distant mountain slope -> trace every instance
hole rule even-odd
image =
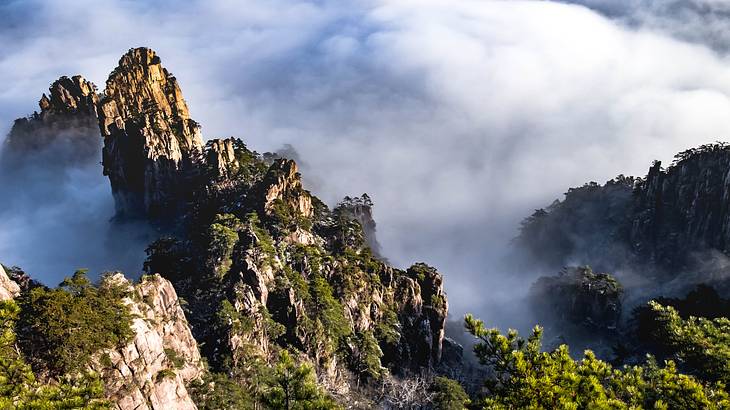
[[[647,275],[661,273],[664,279],[670,280],[680,273],[717,268],[714,256],[727,254],[730,250],[730,147],[722,142],[691,149],[677,155],[673,164],[664,170],[657,160],[644,178],[619,177],[602,185],[592,183],[567,191],[564,199],[536,212],[524,221],[516,244],[537,262],[555,269],[567,264],[590,264],[611,271],[629,267],[639,268]]]

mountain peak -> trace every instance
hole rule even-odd
[[[104,96],[99,105],[99,126],[104,139],[103,162],[105,175],[109,176],[115,198],[118,214],[129,216],[151,216],[168,212],[185,192],[185,176],[191,171],[193,159],[203,148],[200,126],[190,118],[188,108],[176,79],[161,64],[161,59],[149,48],[133,48],[120,58],[119,64],[108,77]]]

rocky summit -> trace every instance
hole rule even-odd
[[[173,214],[187,194],[186,182],[203,147],[200,126],[190,118],[187,106],[175,77],[162,67],[160,58],[151,50],[144,47],[131,50],[120,59],[117,67],[108,77],[103,96],[98,104],[99,126],[104,139],[103,162],[104,174],[109,177],[118,212],[121,216],[133,216],[148,215],[160,217]]]
[[[40,112],[36,112],[26,118],[21,118],[16,120],[5,142],[6,149],[2,151],[4,168],[9,169],[19,166],[30,157],[43,161],[45,165],[59,167],[74,164],[98,161],[99,139],[97,125],[97,106],[99,99],[96,86],[78,75],[70,78],[64,76],[53,82],[49,88],[49,94],[43,94],[39,102]]]

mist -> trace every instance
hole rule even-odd
[[[103,89],[105,78],[128,47],[153,47],[180,84],[194,119],[202,124],[205,138],[237,136],[258,152],[274,151],[290,143],[302,157],[305,186],[332,206],[346,195],[370,194],[375,204],[374,212],[384,256],[398,267],[424,260],[443,272],[453,317],[472,311],[491,325],[506,327],[529,322],[522,301],[536,272],[514,273],[514,262],[504,257],[521,219],[558,198],[569,188],[591,180],[603,182],[620,173],[643,176],[654,158],[668,162],[676,152],[730,135],[730,71],[721,38],[703,31],[692,35],[671,30],[662,22],[672,18],[701,26],[706,20],[726,22],[724,13],[671,13],[656,5],[641,7],[638,2],[585,1],[578,4],[544,1],[319,1],[263,0],[147,3],[106,0],[69,2],[13,1],[0,4],[0,77],[0,134],[5,135],[14,119],[31,113],[41,92],[60,75],[82,74]],[[104,261],[129,259],[94,250],[119,233],[107,222],[114,212],[110,190],[98,164],[69,169],[62,183],[62,200],[42,205],[24,201],[0,219],[0,262],[20,265],[51,284],[79,267],[108,269]],[[721,6],[719,2],[697,1],[674,2],[694,11],[691,5]],[[126,271],[142,268],[140,263],[118,262]],[[19,194],[3,184],[2,198]]]
[[[114,205],[108,181],[100,172],[101,138],[95,135],[83,135],[89,130],[80,130],[71,138],[57,137],[44,148],[16,150],[7,145],[0,152],[0,185],[3,189],[0,201],[0,250],[1,262],[8,266],[19,266],[37,280],[54,286],[78,269],[87,269],[94,275],[107,271],[123,270],[134,276],[139,275],[146,245],[154,236],[152,230],[141,224],[113,224]]]

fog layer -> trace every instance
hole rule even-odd
[[[669,160],[675,152],[730,135],[730,70],[717,38],[690,36],[666,28],[661,19],[690,19],[682,14],[667,14],[662,7],[595,1],[583,1],[587,6],[546,1],[469,1],[465,0],[355,1],[220,0],[146,3],[106,0],[66,2],[5,2],[0,5],[0,77],[0,124],[5,135],[13,119],[31,113],[41,92],[60,75],[82,74],[101,87],[122,53],[132,46],[151,46],[179,80],[194,119],[202,124],[205,137],[239,136],[260,153],[292,143],[306,163],[303,172],[307,186],[331,205],[344,196],[368,193],[374,200],[379,239],[386,257],[398,266],[422,259],[444,272],[453,314],[474,311],[492,324],[508,326],[519,309],[509,302],[526,291],[529,280],[508,275],[502,254],[523,218],[561,195],[567,188],[591,180],[604,181],[619,173],[643,175],[653,159]],[[21,264],[44,280],[54,282],[77,266],[87,230],[103,230],[113,202],[98,165],[74,169],[63,182],[68,195],[55,206],[28,208],[0,222],[0,260],[7,264]],[[37,241],[58,224],[65,247],[53,248]],[[722,13],[694,13],[692,19],[725,21]],[[2,198],[16,195],[3,185]],[[685,3],[695,5],[718,3],[697,0]]]

